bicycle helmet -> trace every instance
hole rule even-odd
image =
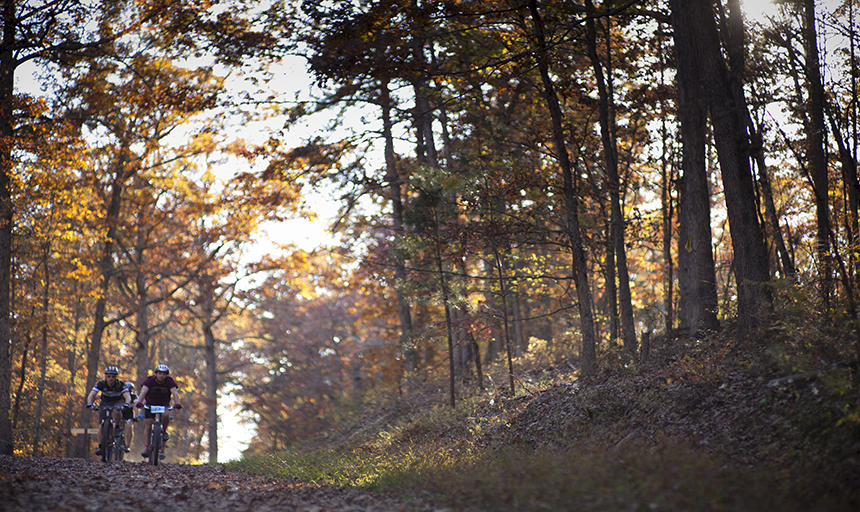
[[[164,372],[167,374],[171,373],[170,372],[169,367],[164,364],[160,364],[155,368],[155,372]]]
[[[109,366],[104,370],[104,374],[109,375],[107,374],[118,375],[119,372],[116,366]]]

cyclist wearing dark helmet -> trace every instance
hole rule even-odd
[[[149,376],[142,382],[140,395],[137,403],[137,407],[143,407],[143,404],[169,406],[172,398],[176,409],[183,407],[178,402],[178,386],[174,379],[169,375],[170,371],[168,365],[160,364],[154,369],[154,374]],[[150,438],[154,417],[149,409],[145,409],[145,439],[147,443]],[[168,440],[167,431],[170,422],[169,415],[163,414],[162,419],[164,439]],[[150,447],[146,445],[142,455],[145,458],[149,457]]]
[[[129,407],[123,409],[122,413],[125,424],[125,430],[126,452],[130,451],[130,447],[133,439],[133,425],[136,420],[133,409]],[[124,384],[131,397],[131,402],[134,403],[138,401],[138,397],[134,389],[134,383],[127,381]]]
[[[105,379],[97,383],[90,392],[87,398],[87,408],[92,408],[94,399],[98,393],[101,393],[100,407],[110,407],[122,405],[130,406],[132,402],[131,397],[123,382],[118,379],[118,367],[110,365],[106,368],[104,372]],[[114,409],[111,413],[115,425],[119,426],[122,425],[122,411]],[[99,411],[99,423],[103,420],[106,410],[103,409]],[[95,453],[101,456],[102,448],[102,440],[100,439],[98,448]]]

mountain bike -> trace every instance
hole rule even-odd
[[[163,437],[167,434],[163,431],[162,424],[162,416],[165,412],[176,410],[173,406],[144,405],[143,407],[150,410],[150,413],[154,416],[149,443],[150,450],[149,455],[149,463],[152,465],[158,465],[160,459],[164,458],[164,442],[167,440]]]
[[[112,416],[112,412],[116,410],[122,410],[125,405],[113,406],[101,406],[93,405],[91,410],[95,411],[104,410],[105,414],[100,418],[101,450],[101,457],[104,462],[111,460],[115,460],[122,461],[126,452],[126,447],[124,437],[124,424],[115,425]]]

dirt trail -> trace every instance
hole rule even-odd
[[[371,495],[357,491],[328,488],[273,478],[259,477],[237,472],[228,472],[219,467],[165,464],[156,467],[134,462],[103,463],[99,460],[70,459],[51,457],[13,457],[0,455],[0,511],[55,512],[86,512],[90,511],[139,512],[178,510],[184,511],[277,512],[404,512],[409,511],[442,512],[436,508]]]

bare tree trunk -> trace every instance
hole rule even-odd
[[[218,417],[217,413],[218,401],[217,393],[218,389],[217,368],[217,343],[212,328],[211,316],[205,318],[203,322],[203,330],[205,346],[206,380],[206,394],[208,445],[209,464],[214,465],[218,463]]]
[[[148,376],[152,366],[149,351],[150,340],[149,309],[147,288],[144,270],[146,266],[146,241],[143,227],[144,223],[139,221],[135,257],[137,268],[135,276],[135,294],[136,308],[135,315],[136,321],[135,348],[136,377],[138,386]]]
[[[768,262],[755,202],[755,193],[747,151],[749,140],[746,130],[745,101],[742,95],[732,88],[727,67],[722,55],[711,3],[670,0],[673,27],[676,33],[676,44],[685,45],[697,56],[697,63],[701,81],[705,86],[723,182],[734,255],[733,267],[738,291],[738,330],[742,337],[752,333],[770,309],[771,299],[770,291],[766,285],[769,280]]]
[[[670,164],[669,153],[667,149],[669,140],[665,106],[661,99],[661,138],[663,142],[661,148],[661,201],[662,223],[662,249],[664,265],[664,331],[668,337],[674,325],[674,260],[672,256],[673,225],[674,213],[674,203],[672,195],[672,184],[675,180],[673,170],[674,166]],[[661,84],[663,67],[661,65]]]
[[[412,30],[413,34],[411,44],[412,55],[415,72],[411,81],[415,98],[414,119],[417,143],[416,154],[418,162],[433,168],[438,167],[438,159],[433,130],[433,113],[428,94],[428,88],[426,74],[427,63],[424,52],[428,44],[428,38],[425,34],[425,26],[416,26]],[[418,350],[407,355],[407,370],[417,368],[419,364],[417,360]],[[411,4],[414,9],[419,10],[419,0],[411,0]],[[413,356],[413,361],[408,360],[408,356]]]
[[[29,350],[32,340],[31,332],[28,330],[25,337],[24,347],[22,351],[19,385],[15,394],[15,400],[11,410],[11,423],[13,431],[18,428],[18,419],[20,415],[20,404],[26,379],[26,371],[28,360]]]
[[[383,136],[385,143],[384,153],[386,165],[386,177],[388,184],[392,209],[392,229],[396,241],[405,236],[403,218],[404,209],[401,190],[402,185],[395,158],[392,129],[391,108],[391,99],[387,82],[382,84],[381,89],[382,95],[381,102],[383,122]],[[418,366],[418,353],[412,338],[413,329],[411,307],[405,294],[398,287],[395,291],[397,299],[397,309],[401,332],[400,337],[400,349],[403,354],[407,371],[415,371]],[[396,286],[402,285],[407,280],[405,263],[398,249],[395,247],[395,276]]]
[[[596,371],[596,344],[592,306],[592,294],[588,279],[587,266],[578,215],[578,197],[574,185],[572,167],[565,142],[562,124],[562,114],[557,95],[549,72],[547,44],[542,20],[538,11],[536,0],[530,0],[529,9],[534,23],[537,48],[536,59],[544,87],[543,91],[551,117],[554,146],[563,177],[563,192],[567,213],[567,226],[570,239],[573,263],[573,275],[579,301],[580,320],[582,335],[582,346],[583,372],[588,375]]]
[[[598,311],[601,308],[600,302],[604,302],[608,308],[609,324],[609,340],[610,346],[615,347],[619,340],[619,335],[621,330],[620,325],[617,284],[616,263],[615,251],[612,238],[612,224],[610,220],[606,225],[607,241],[605,245],[604,284],[605,283],[602,300],[598,303]],[[603,213],[603,205],[601,205],[601,212]]]
[[[515,396],[514,377],[512,359],[512,352],[508,313],[507,289],[505,279],[503,264],[500,256],[498,247],[495,244],[493,248],[494,256],[494,261],[499,283],[501,308],[504,332],[504,344],[506,351],[508,370],[509,383],[511,396]]]
[[[82,318],[84,315],[84,308],[80,301],[77,301],[74,307],[73,338],[67,348],[67,366],[70,376],[69,389],[76,390],[76,382],[79,334],[83,331],[82,322]],[[65,423],[63,431],[66,434],[72,426],[74,421],[74,416],[81,404],[75,399],[76,395],[72,392],[67,403],[67,410],[65,416]],[[68,457],[72,457],[75,449],[75,443],[73,437],[69,436],[67,440],[65,454]],[[77,291],[78,285],[77,280],[74,285],[75,291],[74,296],[78,296]]]
[[[796,272],[792,258],[786,247],[779,220],[774,200],[763,150],[763,140],[761,134],[761,128],[755,126],[750,118],[751,139],[754,150],[754,158],[759,169],[758,180],[760,190],[764,200],[765,212],[771,227],[773,241],[785,275],[793,276]]]
[[[605,78],[602,63],[597,53],[595,24],[594,19],[595,10],[592,0],[586,0],[586,10],[588,15],[586,20],[588,51],[597,82],[599,118],[610,199],[611,238],[615,256],[618,285],[623,346],[627,358],[633,360],[638,349],[635,329],[630,282],[625,245],[625,234],[623,213],[621,209],[621,186],[618,171],[618,160],[614,126],[614,100],[611,93],[611,76]],[[611,59],[611,55],[607,55],[607,60]]]
[[[449,396],[450,400],[449,405],[453,408],[456,404],[456,389],[454,351],[454,341],[450,303],[450,296],[448,282],[444,270],[441,248],[442,242],[440,234],[440,224],[438,208],[434,208],[435,239],[434,244],[436,260],[443,300],[448,347],[449,373]]]
[[[13,436],[11,418],[7,412],[11,407],[11,331],[12,296],[11,292],[13,215],[14,207],[12,200],[11,179],[13,175],[12,144],[13,122],[14,73],[17,63],[14,53],[16,27],[17,29],[16,8],[18,3],[14,0],[4,0],[2,7],[3,31],[0,52],[0,141],[4,141],[0,146],[0,454],[13,455]]]
[[[50,242],[44,246],[43,256],[44,280],[42,302],[42,316],[40,359],[40,375],[36,403],[34,446],[33,456],[40,456],[42,447],[41,439],[42,435],[42,417],[44,390],[46,385],[48,352],[47,348],[48,340],[48,325],[50,301],[49,299],[50,287],[50,275],[48,262],[50,255]]]
[[[858,212],[860,212],[860,181],[858,181],[856,162],[835,118],[839,114],[832,111],[836,109],[829,108],[827,112],[833,135],[839,151],[844,191],[846,198],[847,209],[845,223],[848,247],[855,247],[860,236],[860,224],[858,224]],[[849,250],[850,275],[853,276],[856,271],[858,259],[854,250]],[[849,119],[846,118],[846,126]]]
[[[718,304],[715,266],[711,241],[710,190],[705,156],[707,99],[701,85],[695,50],[685,38],[693,36],[685,31],[688,24],[676,19],[681,14],[673,9],[672,16],[675,33],[675,53],[677,73],[678,105],[678,115],[681,126],[682,156],[682,173],[679,198],[678,274],[680,291],[679,302],[679,327],[688,328],[695,332],[702,330],[715,330],[719,328],[717,314]]]
[[[815,20],[814,0],[803,0],[804,13],[803,36],[805,51],[806,79],[808,94],[808,113],[806,130],[807,140],[807,157],[814,190],[816,208],[819,276],[821,280],[821,292],[825,305],[829,306],[831,293],[833,288],[833,265],[830,251],[829,236],[831,225],[829,215],[829,184],[826,157],[824,151],[824,142],[826,131],[824,115],[824,90],[821,77]]]

